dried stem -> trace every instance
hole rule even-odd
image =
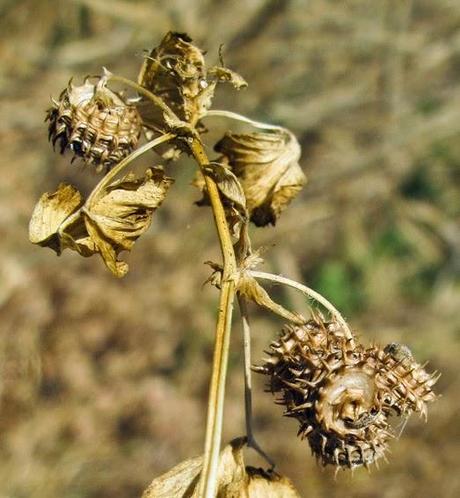
[[[172,133],[166,133],[147,143],[135,150],[121,161],[103,177],[96,187],[93,190],[87,201],[88,204],[99,195],[122,170],[132,162],[149,150],[170,140],[176,136]]]
[[[224,210],[216,183],[207,175],[205,169],[209,162],[202,144],[198,138],[194,138],[190,148],[204,176],[217,230],[223,258],[223,271],[216,328],[214,353],[209,393],[204,455],[198,495],[201,498],[214,498],[217,490],[217,478],[223,418],[224,399],[232,316],[235,291],[235,281],[231,278],[236,270],[236,262],[234,250]]]
[[[277,283],[289,286],[298,290],[309,297],[315,300],[325,307],[337,320],[343,328],[347,339],[353,347],[354,345],[354,337],[352,332],[347,323],[339,311],[325,298],[323,296],[312,289],[302,284],[282,276],[276,275],[270,273],[252,270],[248,270],[248,273],[255,278],[258,279],[268,280]]]
[[[245,412],[246,431],[247,441],[247,446],[252,448],[268,462],[273,470],[275,467],[275,463],[262,449],[257,442],[254,435],[252,422],[253,418],[252,413],[252,395],[251,342],[251,334],[246,299],[242,296],[238,294],[238,300],[242,321],[243,338],[244,360],[244,390]]]
[[[236,113],[232,111],[224,110],[216,110],[212,109],[207,111],[201,118],[212,117],[222,117],[231,119],[246,123],[256,128],[268,130],[272,130],[281,131],[285,132],[290,133],[286,128],[280,126],[257,121],[251,119],[243,115]]]
[[[198,137],[194,136],[191,143],[191,150],[204,176],[217,230],[223,258],[223,275],[219,301],[219,308],[217,321],[213,362],[208,402],[208,409],[203,466],[200,480],[199,493],[199,498],[214,498],[217,487],[217,477],[222,429],[226,374],[227,370],[229,345],[235,288],[235,283],[231,276],[235,273],[237,266],[232,241],[225,214],[217,186],[213,180],[206,174],[205,169],[209,162],[201,142]],[[146,97],[162,110],[170,120],[181,122],[175,114],[160,98],[140,85],[128,79],[108,73],[108,78],[127,85]]]
[[[144,87],[137,83],[129,79],[122,76],[112,74],[105,68],[105,74],[108,80],[120,83],[130,87],[140,94],[147,98],[158,107],[167,115],[169,119],[176,121],[180,121],[179,119],[169,106],[159,97]]]

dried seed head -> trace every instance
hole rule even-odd
[[[57,142],[62,154],[68,147],[77,156],[83,158],[85,163],[95,165],[98,171],[110,168],[133,150],[137,144],[141,129],[141,122],[139,114],[134,106],[127,105],[121,97],[106,87],[106,80],[102,77],[94,84],[87,77],[82,86],[74,86],[71,81],[61,94],[58,101],[53,101],[53,105],[47,112],[46,120],[49,121],[49,138],[54,146]]]
[[[244,88],[248,85],[241,76],[225,67],[207,67],[203,51],[192,43],[192,39],[185,33],[173,32],[168,32],[158,46],[154,48],[146,55],[138,77],[138,83],[162,99],[165,104],[171,109],[180,120],[192,124],[199,133],[205,132],[206,128],[200,121],[212,104],[214,93],[218,83],[225,82],[232,84],[236,89]],[[142,117],[145,134],[149,140],[165,132],[170,130],[172,123],[166,119],[163,110],[153,104],[146,97],[141,97],[137,106]],[[182,151],[189,151],[188,146],[181,140],[177,140],[159,149],[165,159],[176,159]]]
[[[308,439],[312,451],[323,465],[331,464],[340,467],[367,466],[383,456],[387,448],[388,440],[394,436],[388,420],[391,414],[405,415],[416,412],[426,415],[426,404],[434,400],[435,396],[431,388],[436,381],[435,377],[429,374],[413,358],[407,347],[397,347],[393,344],[383,349],[375,347],[352,346],[338,322],[325,322],[320,315],[304,325],[297,327],[287,326],[279,339],[271,344],[267,358],[262,366],[254,369],[269,376],[269,389],[278,396],[277,403],[285,406],[285,415],[297,419],[300,425],[299,435]]]

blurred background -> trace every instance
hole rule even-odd
[[[460,497],[459,448],[460,388],[459,256],[460,76],[460,3],[456,0],[244,0],[158,0],[1,0],[0,5],[0,143],[2,158],[0,190],[0,498],[137,498],[152,479],[185,458],[202,453],[217,292],[204,284],[210,270],[200,263],[221,258],[209,209],[192,205],[201,196],[190,185],[195,169],[186,157],[169,168],[176,182],[150,228],[127,257],[132,271],[122,281],[112,277],[97,256],[86,260],[71,252],[60,256],[28,243],[28,220],[39,196],[67,180],[88,191],[98,179],[52,151],[43,120],[52,96],[57,97],[70,78],[100,73],[102,65],[135,80],[144,50],[155,46],[168,30],[186,31],[208,54],[210,63],[218,62],[218,46],[223,43],[225,63],[248,79],[249,88],[238,93],[229,88],[220,89],[214,108],[227,108],[292,128],[303,146],[302,165],[310,182],[274,228],[253,229],[254,246],[266,248],[264,269],[302,280],[336,303],[365,343],[398,341],[409,344],[418,360],[443,373],[436,390],[442,397],[430,407],[428,424],[413,416],[400,439],[392,442],[389,463],[382,462],[380,470],[335,473],[317,466],[306,444],[296,437],[296,421],[284,419],[260,377],[255,379],[255,421],[258,439],[305,497]],[[244,432],[241,330],[236,312],[230,359],[224,441]],[[251,307],[256,362],[283,323]],[[272,294],[287,306],[307,312],[303,297],[272,287]],[[209,150],[228,124],[213,117],[214,132],[206,136]],[[247,463],[262,465],[256,456],[247,451]]]

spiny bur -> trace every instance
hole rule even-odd
[[[303,326],[287,326],[278,340],[271,344],[265,362],[254,370],[269,376],[268,389],[278,396],[277,403],[285,407],[285,415],[297,419],[299,423],[299,436],[307,438],[313,453],[323,465],[332,465],[351,468],[370,465],[385,455],[389,440],[394,437],[388,418],[393,414],[406,416],[414,412],[426,416],[426,405],[436,399],[431,387],[436,381],[436,375],[427,373],[408,352],[408,348],[394,343],[383,349],[376,346],[366,348],[347,339],[340,324],[335,321],[326,322],[319,314]]]

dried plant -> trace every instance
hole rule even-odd
[[[111,272],[119,278],[128,272],[128,264],[120,258],[149,227],[155,210],[160,206],[173,182],[165,173],[168,163],[184,153],[193,157],[198,167],[194,184],[204,196],[198,204],[211,206],[223,257],[222,264],[209,262],[213,272],[209,280],[220,292],[208,410],[204,456],[184,462],[154,481],[145,492],[144,498],[194,496],[210,498],[215,496],[282,497],[298,496],[289,480],[276,474],[274,463],[255,440],[252,425],[250,336],[247,302],[251,301],[289,321],[278,340],[272,343],[263,364],[252,368],[268,377],[268,389],[278,396],[277,403],[285,406],[285,415],[299,420],[299,436],[306,439],[321,464],[344,468],[366,467],[383,457],[393,433],[389,420],[391,415],[406,417],[415,412],[426,417],[428,403],[435,399],[432,387],[438,377],[416,362],[407,346],[392,343],[384,348],[360,344],[339,311],[324,297],[308,287],[287,278],[256,270],[262,260],[258,252],[252,249],[249,233],[250,222],[257,226],[273,225],[304,185],[306,178],[299,165],[300,147],[294,135],[283,127],[257,122],[233,112],[210,109],[218,83],[231,83],[237,90],[247,85],[243,78],[223,65],[208,68],[202,52],[186,34],[170,32],[145,58],[136,82],[105,70],[99,78],[86,78],[80,87],[70,83],[47,113],[50,140],[64,152],[68,149],[78,158],[105,174],[86,199],[73,185],[60,184],[55,193],[44,193],[35,208],[30,224],[30,241],[52,249],[59,255],[64,249],[71,249],[86,257],[98,254]],[[235,440],[220,453],[225,387],[233,305],[236,296],[241,310],[244,338],[246,436]],[[331,318],[325,319],[318,308],[310,307],[311,318],[287,309],[273,300],[260,281],[267,281],[295,288],[327,311]],[[243,122],[260,131],[237,133],[228,130],[213,148],[221,155],[210,161],[201,140],[207,129],[202,121],[216,116]],[[244,446],[253,448],[268,461],[271,468],[267,471],[245,467],[242,452]],[[150,160],[141,176],[125,170],[137,159],[153,149],[161,158],[162,166]],[[115,83],[136,94],[132,96],[111,89]],[[145,136],[145,144],[138,146],[141,133]]]

